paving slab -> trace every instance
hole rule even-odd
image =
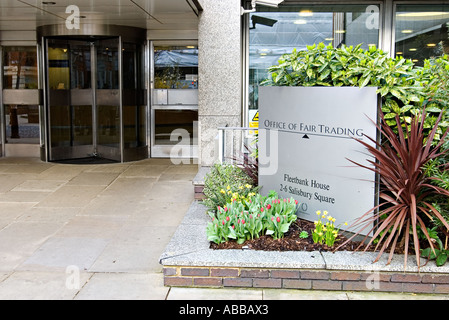
[[[95,197],[105,189],[105,186],[67,186],[67,185],[60,188],[56,191],[40,201],[37,205],[39,207],[84,207],[90,203]]]
[[[92,275],[84,272],[74,275],[63,270],[59,272],[15,272],[4,280],[0,282],[0,300],[72,300],[78,294],[79,290],[89,279]]]
[[[266,300],[350,300],[346,292],[338,292],[315,290],[300,290],[278,289],[263,289],[263,299]]]
[[[68,182],[64,180],[39,180],[35,179],[37,180],[27,180],[22,183],[11,190],[14,191],[32,191],[37,192],[35,191],[44,192],[53,192],[60,188],[62,186]]]
[[[263,289],[224,289],[182,288],[171,288],[167,300],[234,300],[263,300]]]
[[[62,227],[61,223],[51,222],[52,223],[16,221],[11,223],[0,231],[0,270],[5,271],[9,271],[14,270],[27,259],[55,233]]]
[[[88,271],[103,251],[108,243],[108,240],[96,238],[72,237],[55,237],[48,240],[25,261],[16,270],[33,270],[37,271],[52,270],[65,270],[69,266],[73,266],[79,269],[79,270]]]
[[[152,273],[133,274],[121,273],[95,273],[83,289],[75,298],[77,300],[164,300],[168,294],[169,288],[164,287],[162,274]]]

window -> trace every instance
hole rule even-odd
[[[3,62],[4,69],[3,78],[3,89],[38,89],[37,55],[35,47],[4,47]]]
[[[439,4],[440,5],[431,4],[427,5],[397,5],[395,19],[395,55],[402,56],[407,59],[411,59],[417,65],[423,65],[424,60],[433,56],[438,56],[449,52],[449,5]]]
[[[3,51],[3,89],[10,89],[14,90],[25,89],[38,89],[37,51],[35,47],[5,47]],[[8,102],[4,104],[5,119],[1,119],[6,123],[6,142],[10,144],[39,144],[40,139],[39,122],[39,105],[32,105],[12,104],[16,98],[16,93],[8,94]]]
[[[258,7],[256,12],[252,13],[249,18],[249,109],[258,109],[258,95],[257,86],[269,76],[266,68],[276,64],[282,54],[289,53],[295,48],[299,50],[305,50],[307,46],[322,42],[326,44],[332,43],[336,47],[343,45],[357,45],[362,43],[365,50],[371,45],[378,46],[379,38],[379,5],[366,5],[285,5],[275,9],[264,7]]]
[[[154,67],[155,89],[198,89],[198,48],[195,46],[184,46],[182,47],[155,47],[154,56]]]
[[[172,151],[174,147],[178,147],[182,146],[182,155],[175,153],[179,156],[196,157],[197,149],[197,135],[196,123],[198,119],[198,45],[184,45],[176,44],[174,45],[159,45],[154,47],[154,86],[152,102],[152,157],[173,157]]]

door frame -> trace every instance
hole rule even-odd
[[[119,159],[115,160],[122,162],[131,161],[135,161],[148,158],[149,152],[149,140],[148,135],[144,136],[146,140],[143,146],[133,147],[126,147],[124,134],[123,99],[123,55],[122,50],[124,42],[128,42],[141,45],[145,49],[142,53],[146,53],[148,49],[146,37],[147,32],[146,29],[125,26],[92,24],[82,24],[79,29],[74,29],[70,30],[61,25],[51,25],[41,26],[37,28],[37,38],[40,43],[42,62],[42,71],[44,98],[43,116],[41,126],[45,136],[41,149],[41,160],[50,161],[50,151],[49,122],[48,75],[47,65],[48,57],[48,48],[46,39],[52,37],[82,38],[89,37],[95,38],[96,37],[118,37],[119,41],[118,46],[118,59],[119,87],[118,91],[119,99],[120,126]],[[145,109],[145,132],[149,132],[149,100],[145,98],[146,102],[142,105]],[[141,61],[143,69],[148,67],[143,64],[148,61],[144,54]],[[148,86],[142,89],[142,93],[147,90],[142,96],[148,97]],[[107,145],[102,152],[107,155],[109,153]]]

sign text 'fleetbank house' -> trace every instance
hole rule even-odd
[[[366,159],[370,158],[365,148],[354,139],[364,139],[364,135],[376,138],[376,128],[372,121],[377,119],[377,99],[376,88],[368,88],[276,87],[260,87],[259,99],[259,184],[263,186],[262,193],[274,190],[284,197],[293,197],[300,203],[298,214],[302,219],[316,220],[315,211],[326,210],[337,219],[337,223],[350,222],[359,217],[375,205],[375,174],[369,170],[354,165],[347,160],[350,159],[368,166]]]

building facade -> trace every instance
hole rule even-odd
[[[336,1],[301,1],[285,0],[276,8],[256,4],[254,13],[242,10],[252,8],[250,0],[57,0],[53,2],[36,0],[0,0],[0,129],[0,150],[3,157],[26,156],[40,157],[44,161],[61,161],[94,157],[122,162],[155,157],[170,157],[174,159],[194,159],[200,166],[209,166],[217,160],[218,127],[246,127],[255,122],[258,106],[258,85],[269,76],[266,68],[276,63],[282,54],[304,49],[309,45],[322,42],[336,46],[361,44],[365,48],[375,45],[394,56],[403,56],[419,65],[427,58],[449,52],[449,1],[404,1],[382,0]]]

